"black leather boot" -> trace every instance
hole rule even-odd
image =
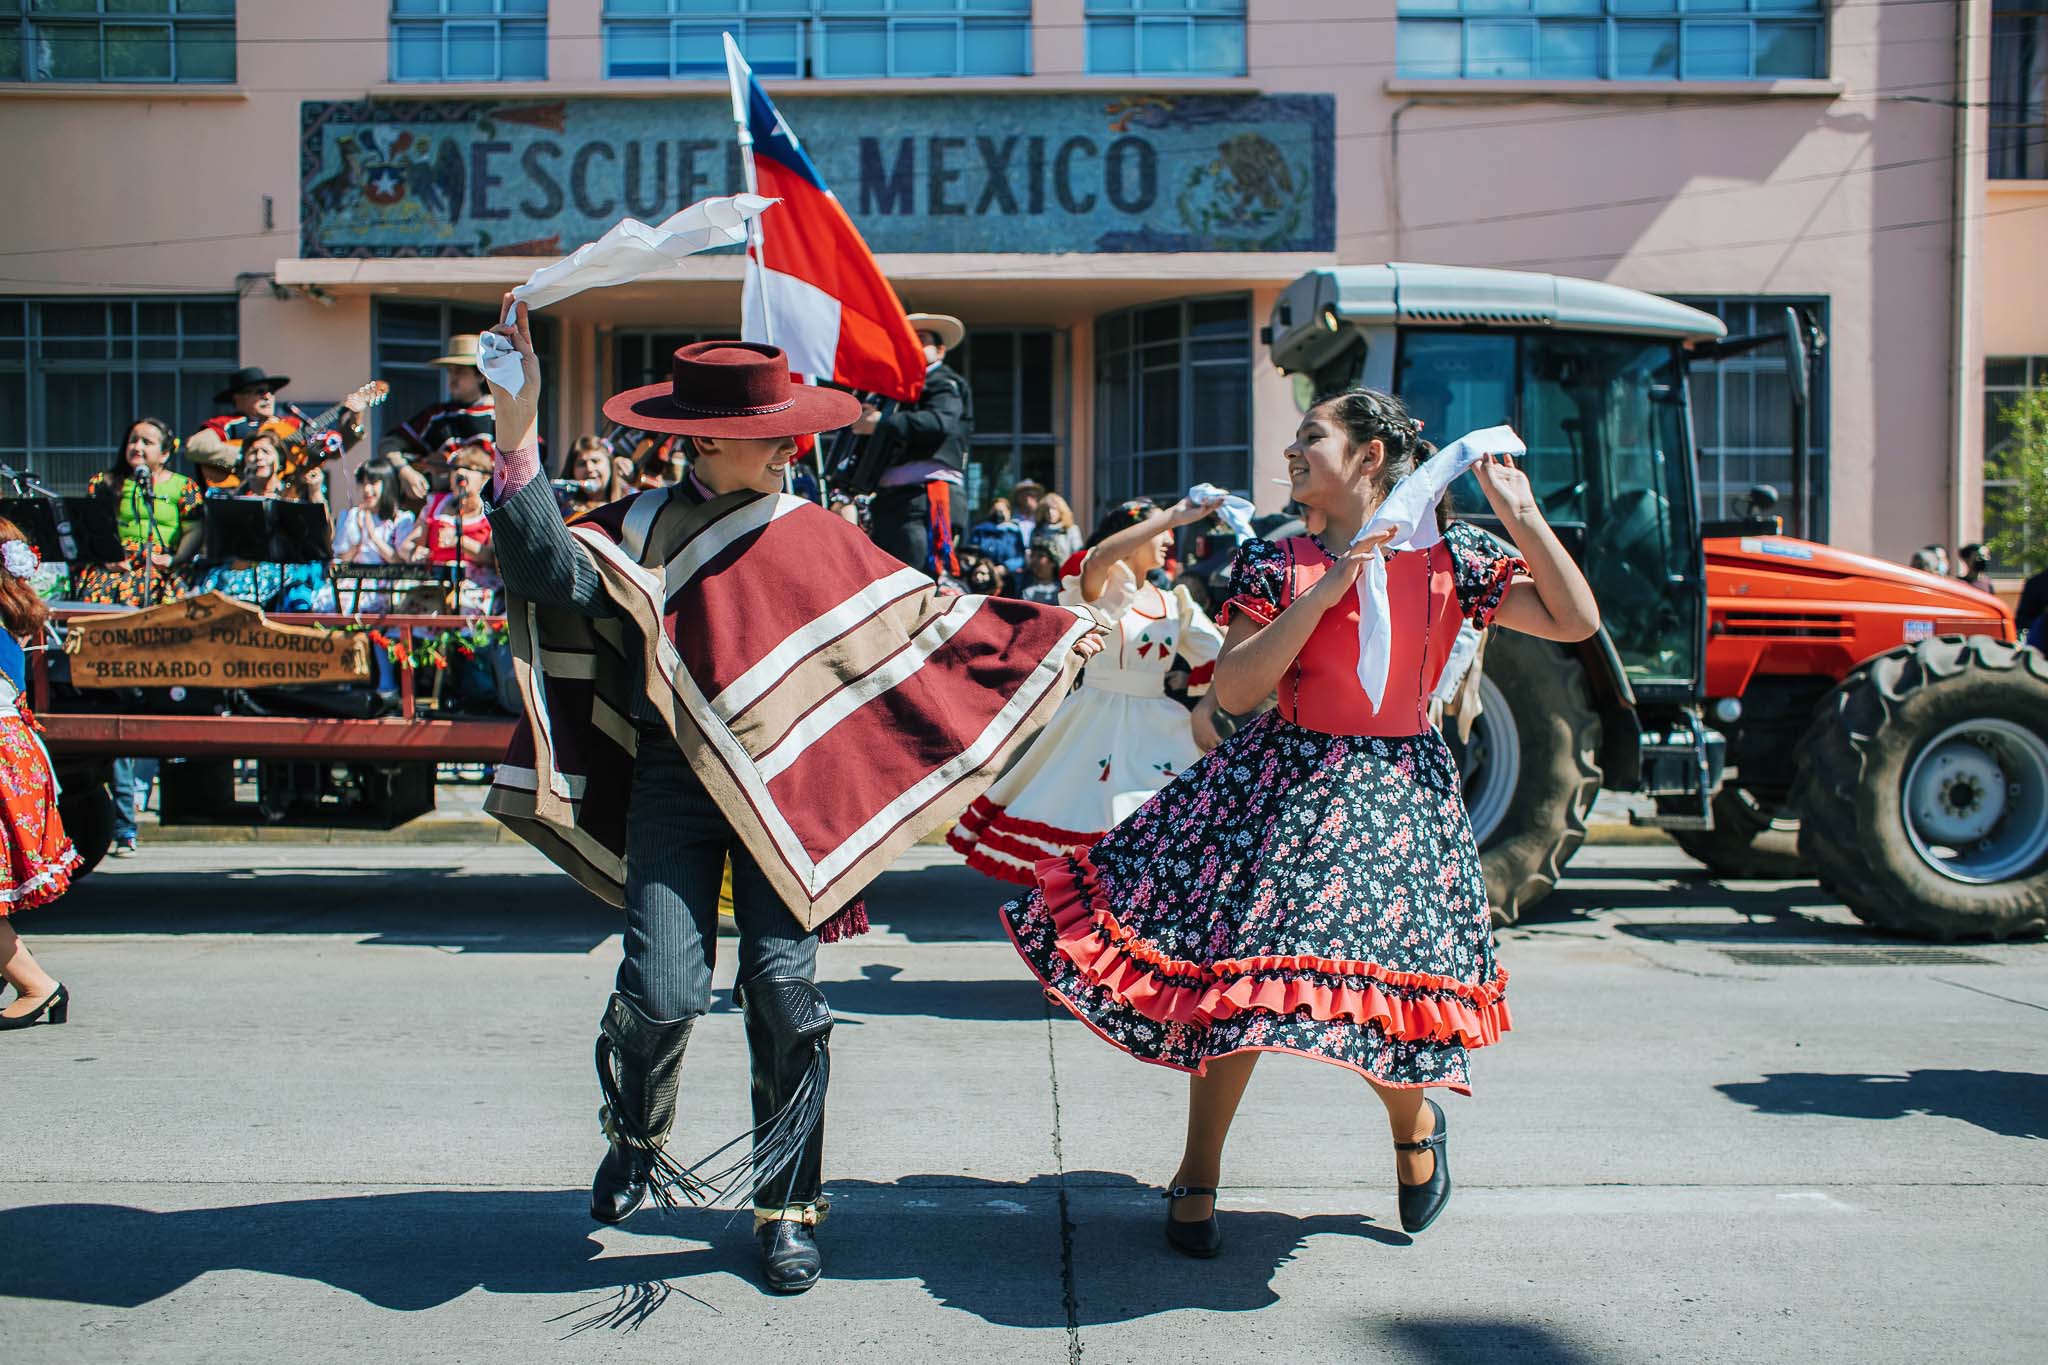
[[[829,1038],[833,1020],[822,993],[811,981],[787,977],[762,977],[740,987],[753,1073],[753,1196],[765,1283],[775,1293],[800,1293],[820,1278],[822,1264],[814,1227],[827,1208],[822,1196],[822,1158],[824,1103],[829,1080]]]
[[[664,1157],[662,1149],[674,1119],[679,1067],[695,1020],[656,1021],[623,996],[615,993],[608,1004],[596,1046],[596,1066],[605,1101],[599,1116],[611,1145],[594,1178],[591,1193],[592,1218],[608,1224],[618,1224],[642,1206],[652,1189],[661,1203],[674,1205],[678,1185],[684,1197],[692,1197],[689,1179]]]

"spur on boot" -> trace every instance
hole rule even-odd
[[[1175,1186],[1162,1193],[1167,1205],[1166,1237],[1172,1247],[1187,1256],[1204,1259],[1216,1256],[1220,1251],[1222,1242],[1213,1204],[1217,1191],[1210,1187]],[[1173,1217],[1173,1205],[1183,1198],[1206,1196],[1212,1198],[1212,1212],[1205,1218],[1189,1222]]]
[[[773,1219],[762,1224],[756,1235],[760,1247],[764,1281],[768,1289],[780,1295],[805,1292],[819,1280],[822,1270],[822,1260],[813,1228],[804,1222],[790,1219]]]
[[[1429,1227],[1447,1205],[1452,1187],[1447,1158],[1447,1123],[1444,1113],[1434,1101],[1425,1099],[1425,1103],[1432,1114],[1434,1126],[1429,1136],[1418,1141],[1393,1144],[1397,1152],[1433,1152],[1434,1160],[1430,1177],[1414,1185],[1398,1181],[1399,1209],[1403,1230],[1416,1235]]]
[[[22,1029],[42,1023],[57,1025],[67,1022],[70,999],[68,989],[60,983],[54,991],[36,1008],[24,1014],[12,1017],[0,1016],[0,1031]]]
[[[666,1204],[674,1197],[661,1182],[663,1163],[660,1152],[674,1120],[679,1067],[694,1023],[693,1016],[673,1021],[655,1020],[622,995],[611,996],[596,1046],[596,1064],[604,1102],[599,1118],[611,1144],[594,1177],[591,1190],[591,1215],[607,1225],[621,1222],[642,1206],[653,1189]]]

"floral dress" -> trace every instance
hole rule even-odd
[[[1001,911],[1016,948],[1053,997],[1116,1046],[1143,1060],[1199,1074],[1211,1058],[1247,1051],[1295,1052],[1349,1068],[1387,1086],[1469,1088],[1468,1049],[1494,1042],[1511,1026],[1480,863],[1463,804],[1458,767],[1425,711],[1462,617],[1486,625],[1522,563],[1479,529],[1455,522],[1437,545],[1388,556],[1394,647],[1388,685],[1376,713],[1357,680],[1358,612],[1354,601],[1328,610],[1279,686],[1279,707],[1250,722],[1087,851],[1038,862],[1034,891]],[[1280,543],[1248,542],[1232,565],[1230,609],[1268,623],[1335,562],[1317,540],[1300,536]]]
[[[1102,652],[1087,662],[1080,684],[1025,753],[958,821],[947,840],[978,871],[1026,886],[1034,885],[1033,867],[1041,860],[1084,850],[1202,756],[1192,737],[1189,710],[1166,695],[1164,682],[1177,654],[1191,665],[1189,692],[1205,692],[1223,636],[1182,587],[1169,591],[1137,579],[1128,565],[1113,564],[1102,596],[1091,604],[1082,596],[1078,575],[1066,577],[1059,601],[1073,607],[1090,607],[1115,624]]]
[[[64,894],[81,859],[64,833],[57,806],[57,786],[45,751],[34,731],[32,717],[19,698],[27,676],[24,653],[13,637],[0,630],[0,918],[45,904]]]
[[[185,567],[160,568],[148,564],[148,546],[132,528],[148,519],[147,509],[139,515],[123,516],[122,544],[127,558],[115,564],[77,564],[73,570],[76,597],[88,603],[137,607],[153,606],[185,596],[192,582]],[[175,499],[179,537],[201,516],[201,491],[195,481],[169,473],[158,481]],[[101,471],[88,481],[87,495],[131,500],[139,496],[136,479],[123,480],[117,495],[111,475]],[[176,551],[178,537],[169,537],[169,544],[157,547],[167,553]]]

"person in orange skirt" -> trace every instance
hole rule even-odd
[[[13,927],[12,916],[61,897],[82,860],[63,831],[57,808],[57,785],[46,753],[33,730],[34,718],[20,699],[28,680],[23,642],[40,643],[48,611],[28,581],[41,561],[16,525],[0,518],[0,977],[18,993],[0,1014],[0,1031],[67,1021],[69,993],[38,964]]]

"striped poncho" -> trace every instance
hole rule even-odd
[[[967,807],[1060,704],[1080,663],[1072,648],[1096,623],[1073,609],[979,596],[942,596],[931,579],[878,550],[846,520],[796,497],[742,492],[699,501],[680,489],[659,489],[601,508],[569,528],[588,553],[618,614],[598,620],[514,599],[507,619],[525,713],[485,808],[607,902],[623,904],[625,835],[639,716],[657,715],[793,915],[808,930],[823,924],[911,844]]]

